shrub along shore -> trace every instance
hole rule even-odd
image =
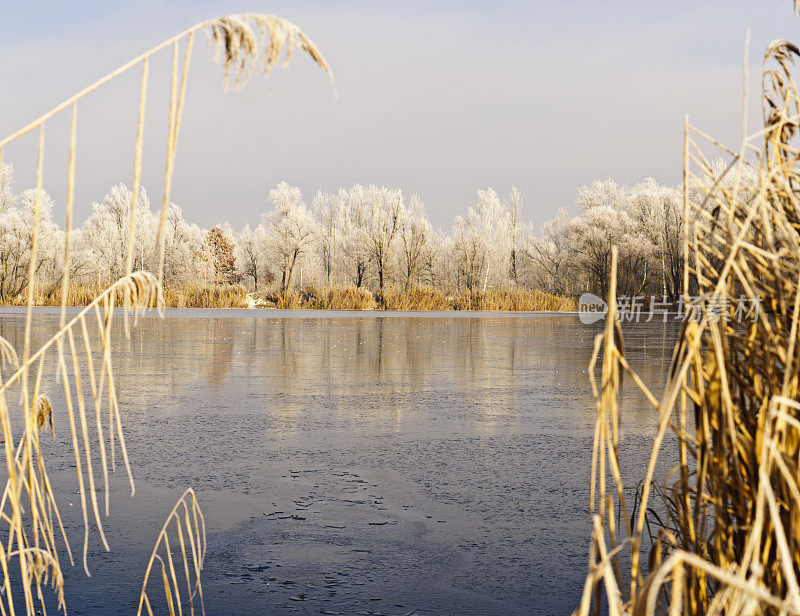
[[[166,286],[164,294],[166,307],[183,308],[268,308],[291,309],[436,311],[461,310],[506,311],[576,311],[576,302],[573,297],[515,288],[470,292],[463,291],[449,295],[430,287],[416,287],[406,290],[391,287],[386,289],[383,298],[364,287],[346,286],[327,288],[309,288],[300,292],[291,290],[283,294],[275,291],[252,293],[243,285],[222,285]],[[97,285],[74,284],[70,286],[66,304],[72,307],[85,306],[104,290]],[[46,296],[37,292],[35,302],[38,306],[61,306],[61,294],[60,289]],[[24,305],[24,296],[0,302],[4,305]]]

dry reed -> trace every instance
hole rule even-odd
[[[166,286],[163,290],[164,306],[172,308],[247,308],[247,290],[243,285],[194,285]],[[104,291],[104,287],[94,284],[79,284],[71,283],[67,291],[66,302],[62,301],[63,288],[60,287],[50,294],[34,293],[34,306],[53,306],[84,307],[93,301],[98,295]],[[4,305],[17,306],[25,305],[25,298],[10,298]]]
[[[40,442],[41,429],[52,425],[53,415],[64,411],[69,425],[84,527],[83,566],[89,576],[87,555],[90,517],[105,548],[110,549],[103,530],[100,504],[101,480],[105,514],[109,514],[109,471],[115,469],[117,454],[121,455],[133,493],[134,487],[116,394],[111,348],[115,306],[124,306],[124,333],[142,310],[164,307],[162,285],[165,220],[195,32],[207,31],[223,67],[223,85],[241,88],[258,67],[268,74],[285,50],[284,67],[290,61],[294,49],[300,47],[330,76],[329,67],[314,44],[294,24],[270,15],[244,14],[210,20],[197,25],[165,41],[118,68],[0,142],[0,164],[4,147],[36,130],[38,142],[32,228],[27,285],[24,342],[21,358],[9,343],[0,337],[0,359],[12,374],[0,382],[0,423],[8,477],[0,505],[0,615],[12,615],[23,601],[26,614],[46,613],[45,588],[53,589],[59,609],[66,610],[63,573],[58,554],[62,548],[72,563],[73,556],[47,472]],[[73,201],[76,173],[77,113],[80,100],[136,66],[142,66],[139,108],[133,163],[133,193],[128,231],[126,275],[90,300],[86,290],[73,290],[69,280]],[[37,350],[31,349],[31,337],[45,148],[45,124],[67,108],[71,113],[66,199],[66,227],[61,289],[56,295],[61,305],[60,330]],[[158,275],[132,271],[134,230],[142,164],[144,126],[150,60],[156,53],[171,46],[172,64],[164,193],[156,248],[159,264]],[[172,615],[194,612],[195,596],[203,603],[199,578],[205,552],[205,527],[193,492],[189,489],[174,507],[160,533],[145,575],[139,607],[153,613],[148,591],[152,566],[160,563],[167,611]],[[64,410],[55,408],[41,390],[47,381],[59,381],[65,396]],[[20,435],[12,430],[10,399],[19,399],[24,427]],[[86,307],[68,321],[65,307],[70,303],[86,303]],[[182,594],[178,581],[183,567],[187,594]],[[52,361],[57,366],[55,375],[45,373]],[[185,41],[183,64],[179,60],[179,46]],[[94,477],[98,467],[103,477]],[[175,538],[181,551],[176,553]]]
[[[363,287],[344,286],[324,288],[309,288],[300,293],[292,290],[282,295],[276,292],[256,294],[266,307],[288,309],[432,311],[461,310],[556,312],[575,311],[577,302],[571,297],[521,289],[491,290],[484,292],[461,292],[448,296],[440,290],[426,286],[417,286],[404,291],[394,287],[386,288],[383,303],[378,302],[373,293]],[[227,285],[167,285],[163,290],[165,308],[245,308],[249,305],[247,288],[240,284]],[[62,301],[63,286],[48,294],[34,293],[33,300],[35,306],[59,306],[82,307],[87,305],[104,290],[100,285],[71,283],[67,291],[66,302]],[[25,298],[8,299],[5,305],[25,305]]]
[[[404,291],[394,288],[387,289],[384,294],[383,303],[383,307],[388,310],[419,311],[433,311],[448,310],[452,309],[452,305],[445,294],[438,290],[430,287],[422,286],[414,286]]]
[[[197,286],[166,287],[164,295],[166,307],[185,308],[243,308],[247,306],[247,289],[241,285],[195,285]]]
[[[136,616],[140,616],[144,607],[151,616],[153,612],[148,589],[150,585],[150,575],[157,562],[160,569],[161,586],[170,615],[174,614],[176,609],[181,615],[184,602],[181,598],[183,583],[186,587],[185,602],[189,608],[189,613],[194,616],[196,601],[204,614],[203,597],[201,575],[207,547],[205,521],[194,492],[191,488],[185,491],[168,516],[160,532],[146,569]],[[170,541],[172,535],[173,546],[176,542],[180,547],[182,567],[176,565]]]
[[[291,305],[284,301],[282,307],[287,307],[330,310],[372,310],[378,307],[372,293],[363,287],[345,286],[320,289],[312,289],[304,292],[302,296],[294,294]]]
[[[575,311],[577,307],[575,299],[571,297],[553,294],[537,290],[533,291],[515,288],[481,291],[474,291],[470,293],[461,293],[450,299],[451,306],[457,310],[514,311],[547,312],[551,311],[560,312]]]
[[[576,311],[576,300],[571,297],[521,289],[491,290],[484,292],[461,292],[448,296],[440,290],[425,286],[413,287],[405,291],[392,287],[385,289],[382,303],[365,287],[342,286],[343,287],[311,288],[300,293],[289,291],[282,295],[278,293],[268,293],[260,296],[266,307],[290,309],[356,310],[438,311],[457,310],[512,311]]]
[[[685,240],[686,270],[683,295],[699,297],[680,333],[663,395],[657,400],[625,362],[616,312],[616,251],[613,258],[605,333],[597,337],[590,373],[598,411],[591,468],[590,507],[594,514],[589,573],[577,615],[603,609],[610,614],[800,614],[800,486],[800,343],[800,151],[797,142],[800,126],[800,99],[790,71],[799,49],[784,41],[776,41],[766,50],[763,72],[763,129],[733,151],[686,123],[684,152]],[[625,498],[631,480],[620,466],[620,386],[623,374],[632,379],[658,413],[658,426],[645,476],[633,502]],[[658,457],[667,457],[673,469],[658,483],[655,476]],[[701,146],[713,148],[731,162],[720,170]],[[663,452],[668,430],[676,435],[676,447]],[[602,368],[599,385],[594,372],[598,359]]]

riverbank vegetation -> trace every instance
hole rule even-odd
[[[385,292],[382,299],[363,287],[348,286],[325,289],[310,289],[300,293],[290,291],[284,294],[274,293],[257,296],[265,307],[344,310],[446,311],[451,310],[514,311],[576,311],[576,302],[572,297],[519,289],[512,289],[464,292],[448,296],[436,289],[428,287],[413,287],[407,290],[402,290],[392,287]]]
[[[679,336],[662,396],[654,396],[626,363],[616,315],[618,261],[612,252],[608,316],[604,334],[597,337],[590,373],[598,410],[592,461],[590,508],[595,513],[590,555],[591,567],[577,614],[740,614],[800,614],[800,543],[797,536],[800,519],[800,348],[800,200],[797,181],[800,176],[800,97],[790,71],[800,55],[796,46],[780,39],[769,46],[763,63],[763,130],[731,150],[686,123],[684,162],[688,211],[693,213],[686,229],[684,295],[692,279],[707,301],[698,307],[697,320],[687,320]],[[622,466],[622,378],[633,380],[657,413],[658,424],[648,465]],[[755,320],[738,320],[733,305],[719,312],[724,299],[739,295],[770,307]],[[715,154],[726,155],[729,164],[718,167],[708,164]],[[593,370],[599,360],[600,376]]]
[[[250,307],[286,309],[367,310],[429,311],[468,310],[497,311],[576,311],[576,303],[574,297],[513,288],[498,290],[462,292],[450,296],[430,287],[411,287],[408,291],[391,287],[387,289],[382,300],[366,287],[345,286],[326,288],[309,287],[300,292],[293,290],[282,293],[275,291],[253,294],[242,284],[187,284],[179,286],[169,286],[164,289],[164,306],[172,308],[246,308]],[[69,284],[66,305],[72,307],[86,306],[104,290],[96,284]],[[34,304],[42,306],[62,306],[61,288],[49,295],[34,294]],[[24,305],[24,301],[11,300],[4,305]]]
[[[504,197],[492,189],[480,190],[465,216],[456,218],[448,233],[432,227],[421,199],[387,187],[355,185],[332,194],[318,192],[308,207],[299,189],[282,182],[268,193],[260,224],[235,231],[226,223],[207,230],[186,220],[180,207],[170,203],[166,215],[163,275],[167,305],[186,307],[246,307],[248,292],[268,306],[407,309],[574,310],[575,297],[586,290],[605,296],[611,246],[619,248],[621,294],[665,297],[674,302],[679,295],[683,264],[681,191],[649,180],[628,186],[609,179],[578,188],[572,216],[566,210],[537,229],[522,219],[522,195],[514,187]],[[132,191],[120,183],[92,205],[91,215],[72,231],[68,303],[82,306],[125,271]],[[0,176],[0,304],[17,304],[25,298],[35,190],[15,191],[13,166],[4,162]],[[38,304],[59,305],[64,232],[53,218],[54,202],[43,189],[41,196],[39,233],[43,241],[35,262],[34,295]],[[132,257],[134,270],[158,268],[157,239],[160,217],[153,211],[146,189],[139,189]]]

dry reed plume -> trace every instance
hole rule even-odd
[[[185,582],[187,603],[191,615],[194,615],[196,600],[204,614],[202,587],[200,576],[207,547],[205,521],[193,490],[190,488],[185,491],[168,516],[160,532],[146,569],[139,602],[137,616],[141,615],[143,607],[150,616],[153,612],[148,591],[150,575],[156,563],[160,569],[163,593],[170,614],[174,614],[176,609],[180,614],[183,603],[181,598],[182,588],[181,582]],[[176,566],[170,543],[170,533],[179,543],[183,568]]]
[[[257,68],[268,74],[285,50],[284,67],[298,46],[330,76],[330,69],[316,47],[296,25],[276,17],[256,14],[244,14],[215,19],[198,24],[128,62],[0,142],[0,164],[4,147],[35,130],[38,140],[34,220],[29,259],[24,346],[20,356],[8,342],[0,338],[0,358],[12,373],[0,382],[0,422],[8,477],[0,506],[1,615],[14,615],[23,601],[26,614],[46,613],[45,587],[53,589],[59,609],[66,610],[60,553],[74,561],[40,446],[40,434],[45,427],[53,428],[53,416],[65,416],[70,430],[84,525],[83,566],[89,576],[87,557],[90,517],[104,546],[108,549],[100,510],[109,515],[109,471],[115,468],[120,454],[134,492],[134,488],[114,382],[111,346],[115,306],[122,306],[125,332],[142,310],[164,307],[162,284],[165,222],[194,34],[205,29],[223,66],[223,85],[241,88]],[[76,172],[77,110],[82,98],[136,66],[142,67],[136,145],[133,154],[133,193],[128,231],[126,275],[99,294],[68,322],[65,308],[70,300],[70,236]],[[45,123],[68,108],[71,115],[66,202],[66,232],[60,297],[61,311],[59,331],[37,350],[31,348],[32,314],[45,148]],[[132,272],[134,232],[141,177],[143,137],[150,60],[157,52],[171,47],[172,64],[164,188],[157,246],[159,273]],[[205,525],[193,492],[189,489],[174,506],[158,538],[145,575],[139,606],[153,614],[150,598],[150,571],[159,562],[166,606],[170,614],[194,613],[195,599],[202,605],[200,577],[205,553]],[[60,383],[65,395],[64,409],[55,408],[42,391],[48,381]],[[16,400],[18,389],[24,427],[20,435],[13,432],[11,400]],[[184,594],[179,582],[181,569],[187,586]],[[179,60],[180,43],[185,42],[183,62]],[[46,372],[52,361],[56,366],[56,375]],[[94,476],[98,467],[102,476]]]
[[[577,614],[584,616],[603,607],[610,614],[800,614],[800,486],[800,343],[800,150],[796,147],[800,122],[800,101],[790,70],[799,53],[795,45],[776,40],[766,51],[763,68],[763,129],[732,151],[686,122],[684,154],[685,297],[697,296],[695,319],[686,319],[679,336],[663,396],[657,400],[625,362],[616,312],[616,252],[613,257],[605,333],[597,337],[591,371],[598,414],[592,459],[590,508],[594,512],[589,573]],[[632,503],[626,495],[625,469],[620,468],[620,385],[624,374],[633,379],[658,413],[658,427],[644,480]],[[737,313],[739,296],[758,309],[755,320]],[[667,456],[673,469],[656,483],[656,461]],[[676,450],[663,451],[668,430],[676,435]],[[710,162],[719,155],[730,161],[722,170]],[[594,369],[599,359],[602,379],[597,384]],[[702,146],[715,149],[714,156],[704,153]]]

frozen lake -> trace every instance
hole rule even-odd
[[[92,532],[89,580],[80,566],[65,565],[69,614],[134,614],[144,566],[162,521],[184,488],[195,487],[209,530],[209,550],[203,577],[207,614],[371,614],[490,615],[569,614],[577,606],[587,568],[589,540],[588,481],[595,413],[586,369],[600,324],[582,325],[575,315],[472,313],[413,314],[252,311],[167,311],[166,319],[143,318],[127,340],[119,329],[114,352],[119,399],[138,493],[131,499],[121,468],[112,479],[112,514],[105,525],[113,551],[107,554]],[[45,435],[52,472],[74,550],[79,553],[82,534],[61,386],[52,380],[46,391],[54,401],[56,441]],[[675,322],[630,325],[625,328],[627,357],[648,385],[659,391],[678,329]],[[623,402],[623,450],[628,469],[645,461],[656,420],[641,396],[628,395]],[[23,319],[19,308],[0,311],[0,333],[21,350]],[[44,310],[35,318],[34,345],[56,331],[57,318]]]

